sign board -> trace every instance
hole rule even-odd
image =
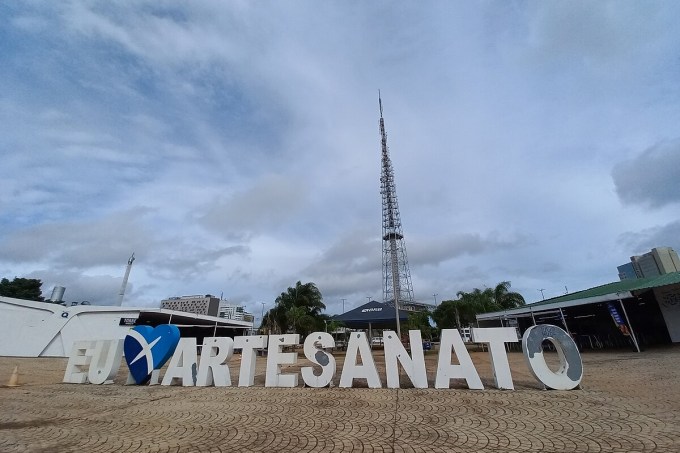
[[[338,370],[335,358],[328,350],[336,345],[333,337],[327,332],[316,332],[305,337],[302,354],[316,367],[302,367],[299,374],[288,371],[286,366],[296,364],[300,353],[288,351],[289,347],[299,345],[299,334],[204,338],[200,362],[196,338],[180,338],[178,327],[168,324],[156,327],[138,326],[132,328],[124,340],[84,341],[74,343],[64,377],[66,383],[109,383],[117,373],[123,353],[129,369],[127,384],[152,384],[192,386],[232,386],[230,366],[238,366],[238,387],[248,387],[254,384],[258,349],[267,348],[266,366],[265,387],[298,387],[299,377],[307,387],[326,387],[332,382]],[[566,390],[578,387],[584,374],[581,358],[575,343],[563,329],[551,325],[532,326],[525,332],[522,342],[527,365],[536,379],[548,388]],[[442,332],[436,372],[433,379],[435,388],[448,390],[452,379],[463,379],[470,389],[485,389],[458,330],[445,328]],[[408,352],[394,331],[383,331],[386,384],[387,388],[400,388],[401,378],[408,378],[415,388],[427,388],[429,384],[422,347]],[[356,380],[365,380],[370,388],[382,388],[383,384],[365,332],[352,332],[349,337],[345,359],[340,369],[339,387],[352,387]],[[510,390],[514,388],[505,345],[518,341],[515,327],[473,328],[474,341],[487,345],[496,388]],[[549,368],[543,356],[543,341],[550,341],[558,352],[560,366],[556,372]],[[410,344],[422,344],[421,331],[410,330]],[[241,351],[241,363],[230,363],[235,349]],[[168,366],[161,380],[160,369],[169,360]],[[456,356],[456,363],[452,363],[452,353]]]

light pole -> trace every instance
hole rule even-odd
[[[345,303],[346,299],[344,298],[342,299],[340,300],[342,300],[343,308],[343,313],[345,313]]]
[[[540,291],[542,296],[542,300],[545,300],[544,294],[544,290],[546,289],[538,289],[538,291]]]
[[[459,329],[461,328],[459,315],[458,306],[458,301],[457,299],[454,303],[456,319],[457,327]]]
[[[263,328],[264,324],[264,316],[263,318],[264,311],[264,307],[265,303],[263,302],[261,302],[262,307],[261,312],[261,328]]]
[[[437,296],[438,294],[436,293],[434,294],[433,295],[434,301],[434,305],[437,306]]]

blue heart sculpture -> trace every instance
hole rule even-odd
[[[174,352],[180,338],[180,333],[177,325],[165,324],[155,328],[148,326],[137,326],[131,329],[124,341],[124,354],[129,370],[137,384],[145,384],[150,378],[153,370],[161,368]]]

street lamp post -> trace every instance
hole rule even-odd
[[[544,294],[544,290],[546,289],[538,289],[538,291],[540,291],[542,296],[542,300],[545,300]]]
[[[434,305],[437,306],[437,298],[438,294],[436,293],[434,294],[433,295],[434,301]]]
[[[263,328],[264,324],[264,316],[263,318],[264,311],[264,307],[265,303],[263,302],[261,302],[262,307],[261,312],[261,328]]]
[[[346,299],[344,298],[342,299],[340,300],[342,300],[343,308],[343,313],[345,313],[345,303]]]

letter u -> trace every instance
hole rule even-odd
[[[91,384],[103,384],[108,380],[112,380],[117,373],[120,366],[123,354],[123,340],[118,339],[116,340],[100,340],[96,342],[92,358],[88,372],[88,379]]]

